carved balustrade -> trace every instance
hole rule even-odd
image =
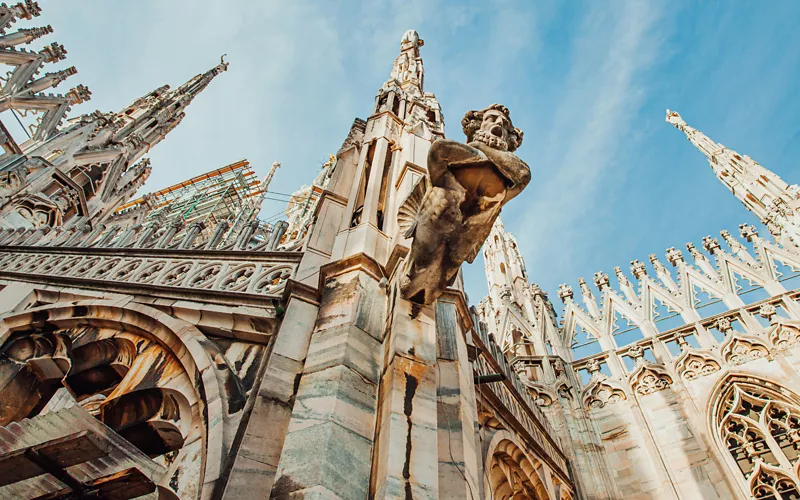
[[[557,435],[546,418],[506,359],[500,348],[487,334],[485,329],[478,327],[473,339],[475,346],[481,353],[473,364],[477,375],[485,375],[501,373],[506,377],[503,382],[480,384],[476,389],[480,398],[494,399],[498,407],[507,409],[507,415],[516,420],[517,428],[530,443],[531,447],[540,451],[545,459],[565,476],[569,477],[567,462]]]

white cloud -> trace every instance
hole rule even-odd
[[[630,133],[631,120],[641,105],[644,92],[640,76],[654,63],[661,41],[658,28],[662,14],[656,3],[629,2],[594,3],[585,16],[572,47],[569,72],[551,123],[540,138],[535,163],[539,170],[540,178],[535,175],[526,197],[527,204],[523,218],[529,222],[517,234],[533,279],[553,280],[557,276],[569,276],[572,259],[584,252],[596,228],[589,227],[582,219],[590,211],[602,209],[607,193],[603,187],[625,167],[614,163],[615,156]],[[552,253],[553,246],[560,248],[557,256]],[[546,174],[540,169],[547,169],[551,174]]]

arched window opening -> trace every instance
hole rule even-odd
[[[800,269],[775,259],[772,260],[772,261],[777,279],[786,290],[791,291],[800,288]]]
[[[800,490],[797,483],[800,452],[800,399],[789,391],[768,382],[752,378],[747,378],[723,385],[715,407],[715,422],[721,444],[734,461],[754,498],[760,500],[777,500],[800,499]]]
[[[573,338],[571,346],[570,345],[575,361],[585,357],[600,353],[602,350],[597,337],[593,334],[588,332],[583,326],[576,322],[573,334]]]
[[[729,310],[720,297],[714,295],[708,291],[700,288],[697,286],[692,287],[694,309],[704,318],[727,312]]]
[[[745,304],[751,304],[768,298],[772,295],[765,291],[764,287],[747,276],[741,275],[737,273],[733,273],[732,277],[735,291]]]
[[[612,335],[618,347],[623,347],[640,340],[644,339],[644,335],[641,330],[638,324],[629,318],[616,311],[614,313],[614,322],[612,326]]]
[[[517,445],[508,440],[504,440],[499,443],[489,461],[487,478],[489,482],[490,493],[489,498],[496,500],[526,499],[537,500],[548,499],[549,495],[533,464]]]

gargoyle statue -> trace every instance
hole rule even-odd
[[[529,182],[531,177],[529,166],[512,153],[522,143],[522,131],[513,127],[508,110],[504,105],[494,104],[484,110],[467,112],[462,122],[463,131],[467,137],[467,144],[445,139],[433,142],[427,157],[428,177],[420,179],[400,207],[398,213],[399,226],[405,237],[413,238],[410,253],[401,277],[400,290],[403,297],[415,303],[432,304],[454,280],[461,265],[465,260],[471,263],[479,252],[504,204],[519,194]]]

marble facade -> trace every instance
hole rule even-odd
[[[742,225],[740,240],[725,232],[683,252],[669,248],[665,261],[631,262],[630,275],[617,268],[615,288],[605,272],[579,282],[580,306],[570,285],[558,289],[565,308],[559,318],[549,297],[530,280],[515,239],[497,218],[482,249],[490,295],[471,308],[459,271],[427,301],[404,298],[403,278],[414,243],[404,202],[429,181],[428,154],[433,144],[446,145],[441,106],[433,93],[424,90],[423,41],[413,29],[402,35],[398,55],[366,119],[355,119],[341,146],[311,183],[293,194],[283,223],[264,224],[255,217],[258,205],[241,218],[186,223],[173,213],[167,221],[116,210],[133,196],[152,168],[142,155],[182,121],[187,105],[228,66],[223,62],[174,90],[163,86],[117,113],[93,113],[59,125],[70,104],[89,96],[85,88],[56,97],[41,92],[75,73],[72,69],[36,78],[34,70],[64,58],[57,43],[35,52],[14,48],[49,34],[48,27],[9,32],[14,21],[34,19],[40,10],[35,1],[0,7],[0,59],[27,77],[5,83],[0,107],[48,101],[41,132],[22,144],[5,134],[0,170],[0,498],[296,499],[301,498],[665,499],[797,498],[799,485],[800,407],[797,364],[800,318],[800,254],[796,241],[798,192],[749,158],[716,144],[670,111],[667,119],[706,155],[715,173],[767,226],[772,238],[761,238],[753,226]],[[504,134],[516,149],[523,135],[515,129]],[[281,166],[274,163],[264,187]],[[76,169],[90,173],[77,182]]]

